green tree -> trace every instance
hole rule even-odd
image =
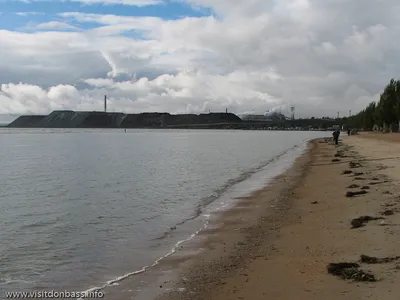
[[[397,120],[397,128],[400,124],[399,125],[400,117],[400,82],[399,80],[395,82],[396,95],[395,112],[395,113]]]
[[[363,128],[366,130],[371,130],[374,125],[383,126],[385,125],[395,131],[398,131],[400,118],[400,81],[392,79],[390,81],[381,94],[378,103],[373,102],[369,103],[368,106],[357,114],[350,117],[346,120],[342,119],[349,128]]]
[[[380,108],[378,113],[384,125],[391,127],[398,122],[397,112],[398,102],[397,100],[398,96],[398,91],[396,91],[399,84],[392,78],[390,82],[386,87],[380,98],[379,104]]]
[[[376,106],[375,102],[371,102],[367,107],[366,109],[362,111],[361,120],[362,127],[366,130],[372,130],[372,129],[375,124],[375,114]]]

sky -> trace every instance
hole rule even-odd
[[[392,0],[253,0],[0,0],[0,109],[1,121],[22,114],[47,114],[54,110],[102,110],[104,94],[108,97],[108,110],[129,113],[160,111],[174,113],[197,113],[227,110],[236,113],[260,113],[281,107],[284,111],[293,103],[297,117],[337,116],[338,110],[342,116],[358,112],[372,101],[377,101],[385,85],[400,74],[400,62],[397,58],[400,48],[400,2]]]

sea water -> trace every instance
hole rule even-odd
[[[171,255],[181,243],[191,239],[206,225],[210,210],[229,206],[236,197],[260,188],[290,165],[305,147],[307,141],[312,138],[326,136],[326,132],[234,131],[194,130],[128,130],[125,134],[122,130],[12,129],[1,128],[0,133],[0,216],[0,291],[64,290],[79,291],[115,284],[127,277],[139,275],[158,263],[160,259]]]

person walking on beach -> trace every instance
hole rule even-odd
[[[338,140],[340,132],[338,131],[340,130],[335,130],[332,135],[333,135],[333,139],[336,145],[337,143],[338,145]]]
[[[352,135],[351,134],[351,129],[349,127],[347,131],[348,131],[348,136]]]

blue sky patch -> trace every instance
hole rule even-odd
[[[123,16],[147,16],[158,17],[167,20],[172,20],[184,17],[199,17],[211,15],[211,10],[193,8],[189,5],[180,1],[167,0],[159,4],[153,5],[143,6],[123,5],[119,4],[109,5],[97,4],[85,5],[78,2],[50,0],[35,0],[28,2],[24,2],[16,0],[0,0],[0,29],[13,30],[23,30],[28,25],[44,23],[53,21],[60,22],[67,21],[58,14],[68,12],[75,12],[91,14],[103,14]],[[82,29],[88,29],[100,26],[95,23],[80,23],[74,21],[67,24],[80,27]]]

